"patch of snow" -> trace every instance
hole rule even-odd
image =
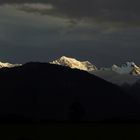
[[[21,64],[16,64],[6,63],[0,62],[0,68],[4,68],[5,67],[10,68],[18,66],[21,66]]]

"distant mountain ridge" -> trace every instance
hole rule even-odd
[[[120,66],[114,65],[113,65],[111,69],[116,72],[120,74],[127,74],[136,75],[140,75],[140,67],[139,67],[133,62],[125,62],[127,63],[123,65],[119,67]]]
[[[68,58],[70,57],[63,56],[58,59],[51,62],[49,63],[53,64],[65,66],[69,67],[73,69],[74,68],[86,71],[97,76],[115,84],[120,85],[125,84],[123,83],[133,84],[138,80],[140,79],[140,67],[139,67],[133,62],[127,62],[121,66],[118,66],[114,64],[112,67],[108,68],[98,68],[94,65],[88,61],[86,61],[82,62],[73,58]]]
[[[63,56],[59,58],[58,59],[51,62],[49,63],[51,64],[55,64],[69,67],[73,69],[78,69],[83,70],[88,72],[99,71],[99,70],[102,71],[111,71],[115,72],[119,74],[129,74],[133,75],[138,76],[140,75],[140,67],[139,67],[133,62],[127,62],[121,66],[115,65],[117,64],[112,65],[112,67],[108,68],[103,68],[105,67],[98,68],[93,64],[88,61],[80,61],[74,58],[66,57],[67,56]],[[6,62],[0,62],[0,68],[7,67],[9,68],[19,66],[23,65],[21,64],[13,64]]]
[[[81,61],[74,59],[76,58],[65,57],[67,56],[63,56],[59,58],[58,59],[51,62],[50,63],[50,64],[54,64],[68,67],[73,69],[77,69],[89,72],[91,74],[93,74],[105,80],[113,83],[119,85],[123,85],[125,83],[132,85],[133,84],[138,80],[140,79],[140,67],[139,67],[133,62],[127,62],[121,66],[118,66],[114,64],[112,67],[108,68],[98,68],[94,65],[88,61]],[[15,64],[0,62],[0,68],[6,68],[4,67],[10,68],[18,66],[22,66],[22,64]]]
[[[102,67],[98,69],[97,67],[88,61],[84,61],[84,62],[74,59],[76,58],[65,57],[67,56],[63,56],[59,58],[58,59],[51,62],[49,63],[54,64],[65,66],[67,66],[71,68],[76,68],[82,70],[88,71],[88,72],[92,71],[101,70],[106,71],[111,70],[119,74],[127,74],[136,75],[140,75],[140,67],[139,67],[133,62],[127,62],[121,66],[118,66],[115,64],[111,66],[113,67],[109,68],[102,68]]]
[[[0,68],[4,68],[5,67],[10,68],[18,66],[21,66],[23,64],[13,64],[5,62],[0,62]]]

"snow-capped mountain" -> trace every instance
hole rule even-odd
[[[10,68],[18,66],[21,66],[21,64],[16,64],[6,63],[0,62],[0,68],[4,68],[5,67]]]
[[[62,57],[52,62],[49,63],[54,64],[55,64],[69,67],[73,69],[78,69],[86,71],[89,71],[87,72],[97,70],[96,66],[92,65],[89,61],[85,61],[81,62],[73,58],[65,57],[67,56],[62,56]]]
[[[121,85],[125,83],[132,85],[133,84],[138,80],[140,79],[140,67],[139,67],[133,62],[127,62],[121,66],[118,66],[114,64],[112,67],[108,68],[99,68],[99,69],[94,65],[92,64],[88,61],[81,62],[73,58],[65,57],[67,56],[62,56],[62,57],[52,62],[49,63],[54,64],[65,66],[67,66],[71,68],[74,68],[87,71],[88,72],[91,74],[93,74],[105,80],[113,83],[119,85]]]
[[[140,67],[139,67],[133,62],[125,62],[127,63],[123,65],[119,67],[120,66],[114,65],[113,65],[111,69],[113,70],[111,71],[113,71],[120,74],[127,74],[136,75],[140,75]]]
[[[140,67],[139,67],[133,62],[126,62],[126,64],[121,65],[123,66],[118,66],[114,64],[111,68],[103,68],[97,69],[97,67],[89,62],[90,61],[85,61],[83,62],[79,61],[74,58],[70,58],[65,56],[63,56],[58,59],[52,62],[49,63],[54,64],[65,66],[67,66],[71,68],[76,68],[81,70],[90,71],[98,71],[96,70],[105,71],[110,71],[110,70],[119,74],[127,74],[136,75],[140,75]]]
[[[119,85],[124,85],[122,84],[126,83],[130,85],[134,85],[133,84],[140,79],[140,68],[133,62],[126,62],[126,64],[121,65],[123,66],[118,66],[114,64],[111,68],[101,68],[98,70],[90,72],[90,73],[95,75],[105,80],[113,83]]]

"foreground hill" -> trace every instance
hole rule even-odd
[[[52,64],[42,63],[28,63],[21,66],[10,68],[4,68],[0,69],[0,82],[1,88],[0,93],[0,115],[1,121],[31,121],[35,122],[54,121],[104,121],[108,120],[111,121],[119,120],[117,121],[126,121],[130,119],[139,120],[140,114],[139,108],[140,106],[133,97],[129,95],[122,91],[119,87],[114,85],[84,71],[81,71],[77,69],[71,69],[67,67]]]

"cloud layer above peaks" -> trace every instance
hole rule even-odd
[[[88,60],[92,62],[102,66],[107,65],[111,65],[114,63],[120,64],[126,61],[134,61],[139,64],[140,60],[139,54],[140,50],[140,4],[140,0],[71,0],[0,0],[0,59],[16,63],[23,63],[29,61],[50,61],[55,59],[60,56],[64,55],[76,58],[83,60]]]
[[[48,14],[48,13],[52,15],[70,18],[74,20],[84,19],[87,20],[98,23],[103,22],[107,24],[121,26],[139,26],[140,24],[140,1],[138,0],[89,0],[0,0],[0,4],[23,4],[23,6],[22,10],[24,10],[30,12],[37,12],[41,14]],[[41,4],[49,4],[49,7],[45,6],[41,6]],[[36,6],[34,5],[37,4]]]

